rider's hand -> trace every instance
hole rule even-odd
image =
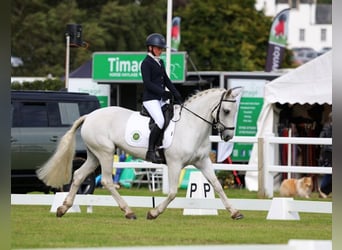
[[[176,94],[175,97],[175,103],[181,105],[183,104],[183,99],[181,95],[180,94]]]
[[[166,101],[167,100],[172,98],[172,96],[171,92],[167,91],[164,91],[162,95],[162,100]]]

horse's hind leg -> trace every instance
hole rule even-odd
[[[62,217],[72,205],[73,205],[76,194],[81,184],[88,175],[95,170],[99,163],[95,156],[90,152],[88,150],[87,154],[87,158],[83,165],[78,169],[74,172],[72,183],[68,194],[64,201],[62,206],[58,207],[56,214],[57,217]]]
[[[113,181],[112,175],[113,167],[113,154],[109,154],[107,153],[101,152],[101,157],[99,157],[102,171],[101,183],[105,188],[109,190],[112,196],[118,204],[118,205],[123,212],[124,210],[125,216],[128,219],[136,219],[136,215],[134,213],[130,208],[126,202],[120,195],[116,189],[114,184]]]
[[[202,171],[203,174],[209,182],[213,187],[215,191],[219,196],[223,203],[225,207],[231,214],[231,218],[234,219],[242,219],[244,216],[237,210],[231,205],[222,187],[215,174],[211,161],[209,157],[207,157],[197,164],[196,164],[198,168]]]

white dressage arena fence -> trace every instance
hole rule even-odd
[[[249,143],[256,145],[262,155],[258,160],[257,164],[234,164],[214,163],[212,167],[216,170],[225,170],[229,171],[233,170],[242,171],[256,171],[263,178],[259,178],[261,193],[265,196],[269,198],[273,197],[274,191],[274,175],[279,172],[292,173],[323,174],[332,174],[332,167],[308,166],[279,165],[275,164],[277,163],[278,147],[275,146],[281,144],[286,144],[290,147],[295,144],[314,145],[332,145],[332,138],[297,137],[276,137],[270,135],[264,138],[238,136],[234,136],[230,142]],[[158,169],[162,172],[162,189],[164,194],[168,194],[168,179],[167,166],[162,164],[155,164],[148,162],[113,162],[113,168],[135,168]],[[222,142],[219,136],[210,136],[211,142]],[[291,159],[291,150],[289,150],[289,159]],[[192,165],[184,167],[187,168],[194,168]],[[156,179],[152,176],[152,183]]]
[[[265,189],[266,196],[270,198],[273,197],[274,177],[274,173],[280,172],[332,174],[332,167],[275,165],[276,153],[276,144],[285,144],[332,145],[332,138],[284,137],[267,136],[261,140],[255,137],[234,137],[232,142],[247,142],[257,144],[259,148],[262,148],[263,158],[257,165],[241,164],[213,164],[215,170],[257,171],[262,174],[264,181],[261,186]],[[300,201],[289,198],[274,198],[273,200],[269,199],[231,199],[232,205],[242,210],[264,211],[268,211],[268,219],[299,219],[299,212],[318,213],[332,213],[332,202],[306,201]],[[31,194],[27,195],[11,194],[11,205],[44,205],[57,206],[57,203],[63,201],[62,195],[57,193],[56,195],[47,195]],[[177,198],[167,207],[173,208],[190,209],[225,209],[220,199],[207,199]],[[109,195],[77,195],[75,201],[75,211],[78,211],[77,207],[82,205],[87,206],[87,211],[91,212],[93,206],[117,206],[115,200]],[[163,192],[167,193],[168,188],[167,173],[167,166],[160,164],[155,164],[147,162],[114,162],[113,167],[118,168],[136,168],[157,169],[162,170],[163,186]],[[154,204],[158,204],[166,197],[156,197],[126,196],[125,198],[131,207],[145,207],[152,208]],[[220,141],[219,136],[209,136],[212,142]],[[192,166],[185,166],[188,168],[194,167]]]
[[[332,213],[332,202],[294,200],[291,198],[274,198],[273,200],[269,199],[230,199],[233,206],[240,210],[261,211],[268,211],[267,219],[274,220],[300,220],[298,212],[313,213]],[[55,212],[58,206],[62,204],[67,192],[62,192],[54,194],[11,194],[11,205],[47,205],[51,206],[51,212]],[[221,200],[217,198],[188,198],[176,197],[167,208],[188,209],[216,209],[225,210]],[[77,194],[75,199],[74,206],[69,212],[81,212],[79,206],[86,206],[89,213],[93,212],[93,207],[100,206],[109,206],[114,207],[118,205],[110,195],[81,195]],[[134,207],[151,208],[160,203],[165,199],[165,197],[131,196],[123,196],[130,207]]]
[[[332,145],[332,138],[324,138],[302,137],[282,137],[268,136],[264,138],[263,151],[263,176],[264,182],[263,184],[266,197],[273,197],[274,189],[274,177],[275,173],[279,172],[288,173],[296,173],[319,174],[332,174],[332,167],[308,166],[280,165],[274,163],[278,161],[276,157],[278,150],[277,144],[289,144],[289,154],[291,145],[295,144],[312,145]],[[291,156],[290,154],[288,162],[291,162]],[[260,147],[260,145],[257,146]]]

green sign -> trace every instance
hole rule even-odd
[[[146,56],[146,52],[97,52],[93,53],[92,68],[92,80],[99,82],[142,82],[142,78],[140,68],[142,62]],[[184,82],[186,78],[185,79],[186,59],[186,52],[172,52],[171,55],[170,78],[173,82]],[[161,58],[165,61],[166,54],[162,54]]]
[[[263,93],[264,88],[265,80],[246,79],[231,79],[229,82],[229,87],[235,87],[240,86],[244,88],[243,94],[240,100],[238,113],[237,120],[237,124],[235,134],[237,136],[255,136],[257,131],[257,121],[260,113],[263,106],[264,99],[263,98],[264,94]],[[234,143],[234,146],[231,158],[234,161],[248,161],[250,157],[251,152],[253,145],[249,143]]]
[[[257,129],[257,121],[263,105],[263,98],[255,98],[241,97],[238,115],[237,120],[237,125],[235,133],[236,136],[250,136],[252,137],[256,135]],[[234,148],[232,154],[232,160],[239,161],[247,161],[249,160],[252,148],[252,144],[244,143],[234,143]]]

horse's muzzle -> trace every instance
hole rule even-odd
[[[234,129],[233,131],[231,130],[223,130],[220,134],[222,140],[226,142],[227,142],[233,138],[234,134]]]

